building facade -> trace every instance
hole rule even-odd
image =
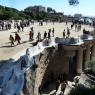
[[[46,12],[46,11],[45,7],[38,5],[40,6],[31,6],[26,8],[25,11],[32,12]]]

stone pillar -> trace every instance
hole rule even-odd
[[[68,75],[69,74],[69,70],[70,66],[69,67],[70,59],[71,58],[74,56],[75,56],[75,51],[71,50],[66,51],[68,50],[66,50],[64,54],[64,64],[65,62],[64,67],[64,72]]]
[[[64,60],[63,58],[64,64],[64,73],[68,75],[69,73],[69,64],[70,58],[68,56],[64,56]]]
[[[76,58],[77,62],[76,65],[77,67],[76,68],[77,74],[81,74],[82,73],[82,69],[83,59],[83,50],[84,49],[80,48],[79,49],[77,52],[77,60]]]
[[[88,68],[88,63],[90,60],[90,44],[86,46],[85,58],[84,67],[85,69]]]
[[[92,47],[91,54],[91,60],[94,60],[95,58],[95,43]]]

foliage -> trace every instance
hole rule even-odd
[[[83,85],[79,85],[78,87],[72,89],[70,93],[68,94],[71,95],[95,95],[95,88],[92,89],[84,87]]]
[[[49,7],[48,6],[47,11],[48,13],[52,12],[53,9]]]
[[[90,69],[94,72],[95,72],[95,60],[91,60],[88,65]]]
[[[75,5],[79,4],[78,0],[69,0],[69,5]]]

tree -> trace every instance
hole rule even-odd
[[[75,5],[79,4],[78,0],[69,0],[69,5]]]
[[[48,13],[52,12],[53,9],[49,7],[48,6],[47,11]]]

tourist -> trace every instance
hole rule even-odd
[[[11,46],[15,45],[14,44],[14,38],[11,34],[9,38],[9,39],[11,42]]]
[[[57,80],[56,83],[56,93],[58,89],[60,84],[60,80]]]
[[[18,33],[15,33],[15,41],[17,41],[17,45],[20,44],[20,39],[21,41],[20,35],[19,37]]]
[[[68,82],[64,81],[61,83],[61,91],[63,91],[63,93],[64,93],[67,83]]]
[[[31,29],[32,33],[34,30],[32,26]]]
[[[20,27],[22,28],[22,31],[24,31],[24,25],[21,23]]]
[[[20,27],[21,26],[17,25],[17,32],[20,32]]]
[[[73,28],[73,24],[71,24],[71,30]]]
[[[29,34],[29,40],[30,40],[34,39],[32,37],[32,31],[30,31]]]
[[[50,39],[51,38],[50,31],[48,33],[48,39]]]
[[[78,27],[76,23],[75,28],[75,30],[76,32]]]
[[[35,28],[31,27],[31,31],[32,35],[31,34],[33,40],[34,38],[34,29]]]
[[[67,20],[66,22],[66,26],[68,24]]]
[[[55,20],[51,20],[52,24],[54,25],[55,24]]]
[[[38,37],[36,37],[38,41],[41,41],[41,33],[39,31],[37,36]]]
[[[81,24],[79,24],[78,27],[78,31],[81,31]]]
[[[48,30],[51,34],[51,29],[49,29]]]
[[[43,26],[43,21],[41,21],[41,26]]]
[[[67,28],[67,36],[69,39],[70,35],[70,31],[68,27]]]
[[[65,36],[65,30],[64,28],[63,34],[63,38],[65,38],[66,34]]]
[[[32,40],[34,40],[34,32],[32,30]]]
[[[54,31],[55,31],[53,27],[52,34],[53,38],[54,36]]]
[[[42,95],[42,90],[41,86],[39,86],[38,91],[38,95]]]
[[[44,39],[48,38],[47,37],[47,32],[45,31],[44,35]]]
[[[48,22],[46,19],[46,26]]]
[[[83,30],[83,33],[85,33],[85,27]]]
[[[77,77],[74,77],[74,81],[76,86],[78,86],[79,82],[79,76],[75,76]]]

